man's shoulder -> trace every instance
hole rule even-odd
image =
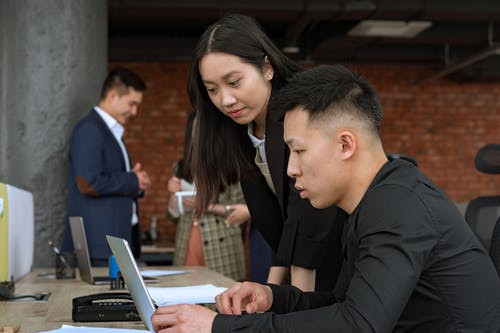
[[[98,114],[93,110],[91,110],[88,114],[79,120],[76,124],[73,129],[73,133],[86,132],[93,132],[100,131],[104,128]]]

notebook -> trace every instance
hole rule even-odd
[[[128,289],[133,299],[138,312],[143,322],[148,330],[153,331],[151,317],[155,310],[155,306],[148,292],[143,279],[140,274],[138,267],[135,261],[128,243],[125,239],[123,239],[107,235],[106,237],[112,252],[115,257]]]

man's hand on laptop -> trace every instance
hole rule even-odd
[[[213,321],[216,315],[215,312],[205,307],[198,305],[192,305],[185,304],[181,305],[163,306],[157,308],[151,319],[155,332],[161,333],[172,332],[191,332],[210,333],[211,331]]]
[[[242,314],[242,310],[244,310],[249,314],[260,312],[264,312],[270,309],[273,302],[273,296],[271,288],[268,286],[252,282],[244,282],[242,283],[238,283],[215,297],[217,310],[222,314],[234,314],[238,315]]]

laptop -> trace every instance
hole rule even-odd
[[[128,243],[125,239],[123,239],[107,235],[106,237],[113,254],[116,259],[122,275],[134,302],[137,310],[143,322],[148,330],[153,331],[153,326],[151,321],[151,317],[155,310],[155,306],[149,294],[144,281],[141,276],[137,265],[135,261]]]
[[[77,216],[69,217],[70,226],[75,252],[77,264],[80,274],[82,280],[91,284],[97,285],[110,283],[110,276],[93,276],[91,266],[91,264],[83,221],[82,217]],[[159,282],[159,280],[151,277],[143,277],[149,283]]]
[[[74,216],[69,217],[70,226],[75,252],[77,264],[80,274],[82,280],[91,284],[109,284],[110,280],[109,276],[93,276],[92,272],[90,259],[83,221],[82,217]]]

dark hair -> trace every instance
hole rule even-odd
[[[183,155],[182,159],[178,162],[177,167],[175,174],[176,177],[184,179],[190,182],[192,182],[193,179],[190,164],[190,157],[192,149],[193,126],[195,118],[195,112],[191,112],[188,116],[187,122],[185,130],[185,135]]]
[[[370,126],[372,131],[380,137],[380,129],[383,113],[378,96],[370,83],[345,67],[340,65],[322,65],[296,74],[289,84],[282,89],[272,101],[272,107],[285,112],[297,108],[304,108],[309,114],[309,121],[321,121],[332,116],[343,113],[348,113],[366,121]]]
[[[146,85],[139,75],[133,71],[123,66],[119,66],[112,69],[104,80],[101,91],[101,99],[104,99],[109,91],[115,89],[118,91],[119,95],[127,94],[130,87],[139,92],[144,92],[146,89]]]
[[[243,15],[235,14],[230,14],[211,25],[201,36],[195,49],[188,78],[188,92],[191,103],[197,114],[193,147],[192,169],[197,189],[197,204],[196,211],[200,214],[211,203],[215,202],[219,194],[225,191],[229,185],[236,183],[244,177],[250,177],[255,170],[252,158],[247,154],[252,147],[247,134],[247,126],[239,125],[219,111],[210,99],[199,72],[199,63],[203,56],[212,52],[221,52],[237,56],[243,61],[253,65],[260,70],[264,68],[266,57],[274,69],[274,75],[272,81],[272,94],[287,83],[294,73],[301,69],[298,65],[285,56],[273,43],[254,19]]]

